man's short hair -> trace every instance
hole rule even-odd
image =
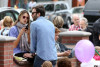
[[[31,8],[33,9],[31,10],[36,9],[36,12],[41,14],[39,15],[41,16],[45,16],[45,9],[43,5],[38,5],[38,6]]]

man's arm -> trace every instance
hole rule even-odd
[[[30,28],[30,36],[31,40],[30,49],[31,53],[35,53],[36,51],[36,42],[37,42],[36,38],[37,40],[36,35],[36,25],[33,23],[31,23]]]

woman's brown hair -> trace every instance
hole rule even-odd
[[[27,10],[22,10],[24,11],[21,11],[19,15],[17,20],[15,21],[14,25],[18,24],[16,23],[19,22],[22,15],[26,13],[27,13],[29,17],[28,21],[27,22],[29,26],[30,22],[30,18],[29,14]]]

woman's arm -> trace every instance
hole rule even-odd
[[[17,38],[14,42],[14,48],[16,48],[20,41],[22,35],[25,31],[25,27],[24,29],[23,27],[19,33],[18,37]]]
[[[64,56],[69,56],[71,52],[72,51],[68,50],[60,53],[57,53],[58,58],[59,57]]]

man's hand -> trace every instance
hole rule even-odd
[[[26,53],[22,56],[25,58],[34,58],[32,57],[36,55],[31,53]]]

